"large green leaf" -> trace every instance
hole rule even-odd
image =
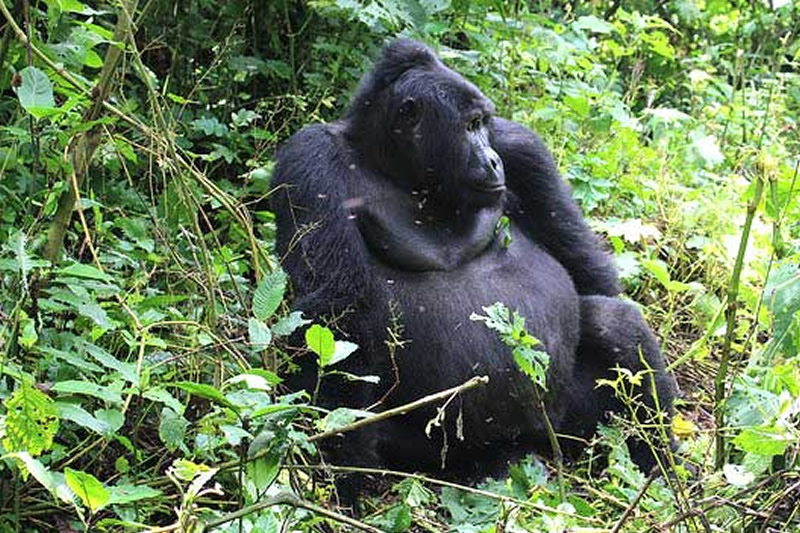
[[[31,456],[36,456],[50,449],[53,444],[53,439],[59,427],[59,412],[52,399],[42,392],[27,383],[23,383],[4,403],[7,411],[5,419],[5,435],[2,441],[3,446],[7,452],[27,451]]]
[[[259,320],[251,317],[248,321],[248,335],[252,348],[257,351],[262,351],[268,348],[272,339],[272,334],[270,328],[265,324]]]
[[[765,291],[765,301],[774,317],[774,337],[783,352],[789,355],[793,355],[800,352],[800,322],[797,318],[800,313],[800,275],[794,262],[786,262],[775,269],[769,278]]]
[[[22,81],[21,85],[16,89],[17,95],[23,108],[37,118],[41,118],[52,114],[57,111],[53,94],[53,86],[46,74],[36,67],[30,66],[19,71],[19,75]]]
[[[27,452],[20,452],[16,453],[10,453],[2,456],[3,459],[8,458],[14,458],[18,460],[26,467],[22,472],[22,479],[26,480],[28,474],[32,475],[38,482],[52,493],[55,493],[57,484],[51,471],[38,460],[34,458]]]
[[[305,335],[305,340],[309,349],[319,356],[320,366],[324,367],[328,365],[335,352],[336,344],[331,329],[315,324],[306,330]]]
[[[123,379],[131,383],[135,386],[139,386],[139,378],[136,372],[136,368],[134,364],[124,362],[120,361],[102,348],[96,345],[82,339],[78,339],[78,344],[92,357],[103,366],[112,370],[119,372]]]
[[[79,405],[72,403],[60,401],[56,402],[61,418],[75,423],[84,428],[103,436],[111,436],[112,430],[111,426],[105,421],[98,419]]]
[[[90,396],[97,398],[109,403],[116,404],[122,404],[122,399],[121,394],[117,391],[110,388],[86,381],[72,380],[66,380],[55,383],[52,388],[54,391],[66,394],[76,394]]]
[[[304,319],[301,311],[294,311],[288,315],[280,318],[271,328],[273,335],[278,336],[287,336],[292,334],[297,328],[310,323],[310,320]]]
[[[101,482],[92,475],[88,473],[71,469],[67,467],[64,471],[65,479],[67,484],[70,488],[93,513],[101,509],[109,503],[111,495]]]
[[[268,320],[278,308],[283,298],[286,288],[287,276],[283,270],[277,268],[270,273],[258,284],[253,297],[253,313],[256,318],[262,321]]]

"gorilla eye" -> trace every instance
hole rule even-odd
[[[472,132],[478,131],[483,125],[483,117],[475,117],[468,122],[467,127],[467,131]]]
[[[409,119],[415,119],[417,114],[418,109],[416,102],[414,98],[408,97],[410,98],[405,99],[399,108],[398,113],[401,117]]]

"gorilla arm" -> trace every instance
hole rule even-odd
[[[602,250],[597,237],[588,227],[578,206],[573,199],[569,188],[560,176],[549,152],[537,135],[525,127],[505,119],[494,118],[495,137],[492,144],[503,160],[509,194],[507,209],[511,218],[538,244],[542,246],[565,267],[572,277],[579,294],[586,295],[592,294],[614,296],[622,291],[610,256]]]
[[[348,217],[349,211],[346,206],[348,195],[348,183],[354,170],[351,163],[351,154],[341,135],[341,124],[309,126],[293,136],[280,151],[272,182],[275,190],[272,200],[272,207],[278,219],[288,221],[277,226],[276,248],[296,290],[296,306],[308,314],[322,314],[338,312],[357,302],[366,295],[370,281],[367,251],[356,227]]]

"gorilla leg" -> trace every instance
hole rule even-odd
[[[623,300],[602,296],[583,296],[581,300],[581,335],[577,352],[575,370],[576,374],[578,411],[580,420],[574,420],[581,433],[591,432],[590,425],[603,420],[610,410],[627,416],[632,415],[636,422],[653,427],[647,439],[660,448],[663,443],[662,435],[666,434],[671,443],[672,438],[669,427],[663,430],[658,427],[660,421],[659,412],[664,414],[667,422],[671,416],[676,387],[673,378],[667,373],[657,340],[636,308]],[[633,410],[607,386],[596,387],[597,378],[616,379],[615,367],[627,369],[634,373],[650,370],[640,384],[633,392],[638,401],[634,402]],[[632,459],[643,471],[648,472],[657,462],[649,445],[643,439],[635,438],[628,441]]]

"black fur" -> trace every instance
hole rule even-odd
[[[381,376],[380,385],[356,384],[334,378],[326,379],[320,391],[322,405],[364,408],[383,398],[380,411],[462,383],[474,375],[489,375],[489,385],[464,393],[448,407],[444,426],[427,437],[424,430],[435,409],[422,409],[346,437],[333,459],[344,463],[432,471],[474,477],[501,470],[508,459],[533,450],[549,452],[549,444],[530,380],[517,369],[510,352],[484,324],[471,321],[470,314],[499,301],[525,317],[528,331],[542,342],[551,358],[545,399],[549,415],[558,432],[587,438],[608,409],[621,410],[609,387],[595,388],[595,379],[615,375],[610,369],[617,365],[636,371],[642,369],[640,354],[653,370],[661,408],[669,415],[674,391],[654,336],[635,307],[615,297],[621,291],[612,262],[588,228],[542,141],[524,126],[493,116],[493,106],[477,88],[449,69],[426,47],[408,39],[388,44],[371,73],[366,76],[345,119],[329,125],[311,125],[292,137],[280,151],[274,177],[278,251],[294,284],[297,308],[322,321],[335,319],[338,338],[346,337],[361,346],[341,367],[350,373]],[[393,319],[403,327],[402,338],[410,342],[396,352],[397,384],[385,340]],[[317,376],[313,361],[306,360],[293,385],[312,390]],[[503,214],[510,218],[511,242],[506,248],[495,227]],[[633,446],[637,463],[648,468],[654,461],[649,451]],[[642,389],[644,403],[653,407],[652,386]],[[456,426],[463,428],[463,441],[457,438]]]

